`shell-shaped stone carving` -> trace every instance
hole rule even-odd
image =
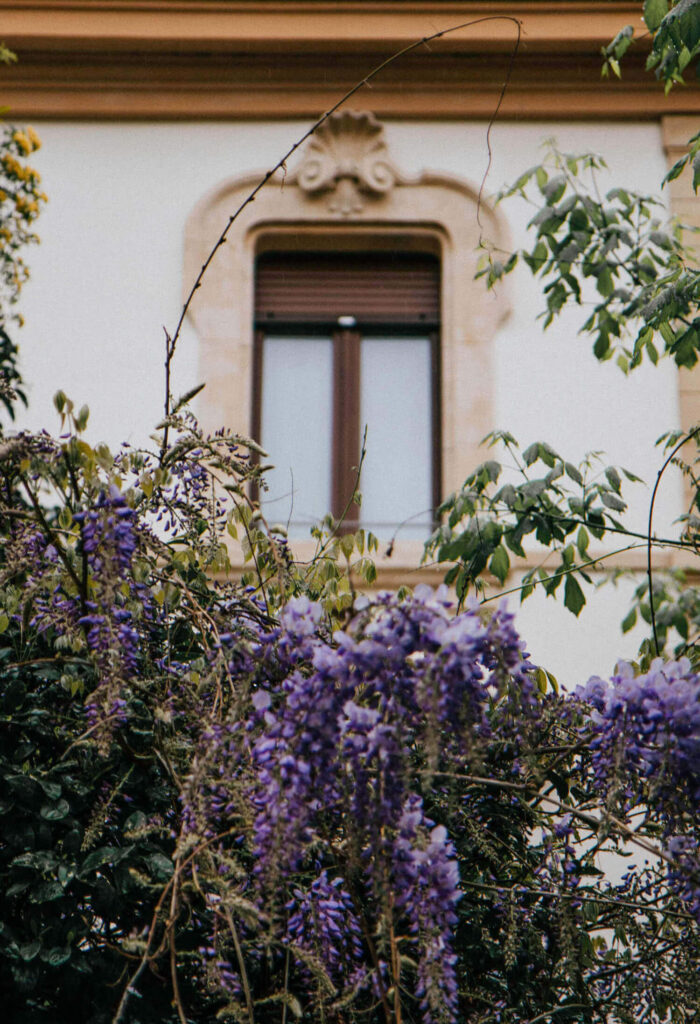
[[[389,158],[383,135],[383,127],[370,112],[343,111],[333,114],[318,130],[309,142],[296,174],[296,180],[299,187],[310,195],[331,191],[329,206],[331,211],[347,216],[360,211],[364,206],[363,197],[378,197],[391,190],[400,175]]]

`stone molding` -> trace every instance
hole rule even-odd
[[[309,141],[303,158],[296,172],[296,182],[301,190],[311,195],[328,194],[328,211],[347,218],[362,211],[366,197],[375,198],[390,192],[400,175],[389,159],[382,126],[370,112],[343,111],[335,114],[321,125]]]
[[[207,383],[200,419],[207,430],[224,425],[244,433],[250,432],[252,419],[254,265],[257,254],[269,250],[363,251],[368,249],[433,252],[441,257],[441,393],[442,477],[444,494],[456,489],[481,457],[479,442],[493,424],[492,339],[509,312],[506,291],[496,296],[474,279],[482,243],[507,248],[507,234],[501,218],[483,201],[477,218],[478,190],[462,179],[427,171],[414,178],[405,177],[393,164],[382,138],[382,129],[370,114],[336,115],[327,135],[334,140],[334,153],[346,153],[359,143],[392,172],[378,179],[362,163],[326,162],[327,170],[314,180],[325,187],[308,188],[308,160],[317,158],[318,146],[308,146],[295,169],[268,182],[242,213],[227,244],[218,253],[193,301],[189,317],[198,338],[200,379]],[[187,292],[232,210],[236,209],[264,175],[226,180],[199,202],[187,220],[185,236],[184,288]],[[346,185],[359,201],[346,203]]]

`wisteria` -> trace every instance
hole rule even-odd
[[[309,967],[316,961],[322,966],[332,987],[356,988],[366,983],[361,929],[351,897],[344,887],[341,876],[330,880],[327,870],[323,870],[305,889],[294,888],[285,909],[289,912],[285,941],[299,954],[308,953],[310,960],[304,972],[311,979],[314,973]]]
[[[6,450],[2,595],[9,682],[0,697],[9,733],[0,804],[9,854],[3,861],[12,919],[0,934],[0,958],[49,1004],[92,971],[122,1008],[142,995],[162,1021],[220,1018],[259,1024],[310,1018],[334,1024],[522,1024],[565,1004],[576,1024],[663,1020],[664,1007],[696,1003],[700,895],[697,806],[700,795],[698,681],[688,662],[655,662],[645,674],[623,665],[610,682],[596,678],[576,694],[556,693],[532,664],[507,606],[457,608],[449,589],[420,585],[404,596],[383,592],[341,600],[325,584],[336,577],[294,562],[290,548],[265,526],[243,486],[256,472],[239,438],[204,434],[185,417],[163,459],[126,447],[115,457],[68,434],[60,440],[21,438]],[[229,578],[228,547],[238,532],[253,568],[241,582]],[[37,935],[47,936],[43,963],[67,964],[59,986],[35,967]],[[621,879],[605,878],[606,857],[627,857]],[[50,714],[35,716],[35,702],[49,702]],[[239,481],[227,490],[222,473]]]
[[[700,836],[696,812],[700,806],[700,677],[693,671],[687,657],[673,663],[657,658],[646,674],[636,675],[631,665],[622,663],[609,684],[596,677],[589,681],[581,695],[592,705],[590,720],[592,765],[598,784],[617,803],[628,809],[640,804],[652,806],[663,827],[665,852],[669,855],[669,879],[700,922],[700,863],[696,857]]]
[[[455,908],[461,894],[459,887],[459,872],[454,850],[444,826],[437,826],[424,816],[420,798],[414,795],[406,801],[399,823],[394,846],[394,881],[398,895],[397,904],[409,919],[411,932],[422,948],[419,961],[416,994],[419,998],[424,1020],[428,1022],[449,1021],[456,1019],[458,1010],[457,978],[455,968],[457,957],[453,946],[452,935],[457,919]]]

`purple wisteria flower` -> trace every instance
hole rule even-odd
[[[617,795],[626,809],[640,803],[652,806],[664,829],[666,850],[673,860],[669,867],[669,881],[700,921],[700,837],[688,838],[688,824],[697,820],[697,809],[700,804],[700,676],[694,673],[687,657],[671,663],[657,657],[646,674],[635,676],[632,666],[622,663],[609,684],[595,676],[578,695],[592,707],[585,732],[590,739],[595,779],[602,791]]]
[[[366,971],[363,965],[363,952],[360,926],[351,898],[339,876],[330,880],[327,870],[322,870],[307,889],[295,888],[286,908],[289,913],[286,932],[287,940],[294,946],[311,954],[320,961],[335,988],[354,988],[365,982]]]
[[[425,749],[428,735],[440,736],[432,771],[449,755],[467,761],[477,744],[491,736],[487,710],[500,699],[506,723],[511,705],[534,715],[537,704],[529,665],[509,614],[502,607],[488,620],[472,609],[453,618],[446,592],[419,586],[412,598],[401,601],[389,594],[358,602],[354,620],[329,641],[322,635],[323,616],[320,607],[302,597],[286,606],[272,640],[278,657],[276,690],[268,683],[253,694],[252,799],[256,811],[253,832],[256,883],[263,901],[284,890],[287,880],[316,871],[310,888],[295,882],[288,902],[291,934],[319,954],[330,976],[338,969],[328,942],[342,915],[350,914],[349,891],[359,884],[376,920],[369,923],[369,933],[396,928],[415,948],[415,994],[425,1023],[455,1021],[457,1012],[456,959],[451,942],[460,890],[454,848],[445,828],[430,821],[424,814],[415,751]],[[381,992],[394,953],[381,946],[366,984]],[[316,872],[319,849],[331,856],[336,842],[348,849],[342,870]],[[350,887],[343,879],[343,870],[358,876]],[[345,821],[353,821],[352,841],[345,834]],[[308,933],[314,919],[318,930],[312,940]],[[275,676],[268,645],[268,670]],[[388,879],[394,895],[387,903]]]
[[[424,816],[421,798],[414,794],[406,800],[399,823],[398,832],[394,842],[394,881],[398,897],[397,904],[409,920],[411,932],[418,944],[418,983],[416,989],[424,1019],[428,1024],[456,1020],[458,991],[455,966],[457,958],[453,950],[452,931],[457,922],[456,905],[461,896],[459,889],[459,873],[453,845],[444,826],[437,826]]]

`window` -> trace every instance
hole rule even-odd
[[[398,524],[417,512],[418,518],[399,531],[391,562],[378,559],[379,586],[397,586],[406,581],[402,567],[416,565],[416,549],[428,526],[424,511],[458,486],[483,458],[480,440],[494,425],[495,371],[493,342],[509,313],[508,292],[502,290],[497,298],[474,278],[485,239],[503,251],[512,248],[505,223],[482,198],[478,217],[479,187],[433,169],[406,176],[394,161],[380,122],[370,112],[337,111],[303,148],[296,166],[268,181],[251,204],[245,201],[261,178],[257,173],[228,178],[198,202],[187,220],[184,250],[185,295],[234,208],[242,208],[229,244],[219,249],[189,310],[188,323],[199,358],[199,379],[208,383],[197,408],[203,429],[214,431],[224,424],[236,431],[261,437],[263,420],[277,412],[277,426],[265,424],[266,444],[278,468],[272,475],[273,491],[261,495],[272,522],[292,520],[292,534],[308,540],[308,523],[337,505],[333,480],[343,477],[337,452],[345,449],[341,427],[357,453],[344,458],[347,466],[357,464],[363,421],[368,420],[368,457],[363,469],[361,522]],[[361,357],[356,359],[357,433],[347,430],[351,419],[335,401],[337,333],[352,327],[338,323],[338,316],[354,316]],[[266,265],[282,267],[288,280],[315,256],[316,268],[306,275],[306,291],[296,290],[302,306],[265,304],[261,291]],[[433,284],[427,304],[406,305],[419,292],[414,280],[402,305],[390,300],[392,267],[409,271],[413,267],[432,266]],[[340,266],[335,281],[352,276],[351,263],[367,267],[377,258],[368,284],[350,289],[349,301],[321,308],[330,288],[320,269]],[[383,353],[389,368],[368,373],[362,364]],[[387,428],[402,445],[389,457],[381,430]],[[410,369],[410,339],[423,354],[422,367]],[[369,380],[373,380],[381,417],[370,416]],[[373,311],[359,307],[370,292],[378,298]],[[304,368],[302,344],[289,346],[295,339],[309,346],[309,366]],[[312,371],[322,398],[309,399]],[[376,507],[383,498],[392,499],[392,509]],[[423,567],[422,579],[433,579],[434,569]],[[400,487],[407,487],[409,505],[400,496]],[[281,443],[293,448],[287,457]],[[319,490],[304,495],[305,486]]]
[[[269,491],[262,496],[266,514],[274,521],[289,522],[290,536],[307,536],[309,527],[328,511],[339,517],[348,507],[356,482],[363,435],[367,428],[367,450],[360,483],[362,509],[351,504],[345,519],[349,526],[361,525],[387,538],[401,525],[400,538],[424,539],[429,531],[440,492],[439,342],[440,264],[436,256],[421,253],[363,252],[265,252],[256,260],[253,430],[276,466],[268,475]]]

